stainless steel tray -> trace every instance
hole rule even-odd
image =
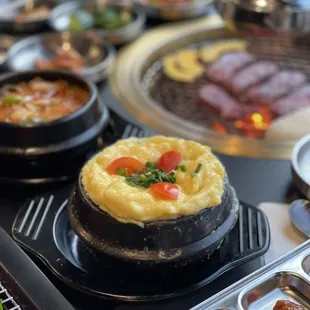
[[[286,254],[222,291],[193,308],[191,310],[237,310],[272,310],[275,304],[279,300],[289,300],[301,305],[310,310],[310,240],[290,252]]]

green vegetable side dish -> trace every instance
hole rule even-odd
[[[97,29],[110,30],[115,30],[126,26],[133,21],[133,17],[131,12],[125,9],[118,8],[114,7],[108,7],[104,8],[98,8],[91,13],[91,12],[81,9],[76,12],[70,16],[69,29],[72,31],[84,31],[89,30],[93,28]]]

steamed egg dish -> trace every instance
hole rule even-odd
[[[212,153],[209,147],[192,141],[158,136],[147,138],[131,138],[119,141],[96,155],[84,166],[81,176],[82,185],[89,198],[101,208],[113,217],[124,223],[133,223],[141,225],[146,222],[174,219],[182,216],[193,215],[206,208],[219,205],[224,191],[224,180],[225,170],[221,163]]]

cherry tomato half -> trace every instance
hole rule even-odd
[[[171,172],[173,170],[180,164],[181,160],[181,153],[180,153],[176,151],[168,151],[161,156],[157,163],[157,167],[160,169],[162,169],[167,173]]]
[[[160,182],[162,183],[157,183],[149,187],[149,191],[155,196],[164,200],[178,200],[179,190],[178,186],[167,182]]]
[[[113,174],[119,174],[119,169],[122,169],[125,173],[126,175],[133,174],[138,174],[142,173],[145,169],[145,165],[143,163],[136,159],[131,157],[120,157],[112,162],[107,168],[108,173]]]

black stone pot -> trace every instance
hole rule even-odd
[[[40,77],[46,80],[53,81],[62,79],[71,84],[76,85],[85,89],[90,93],[90,98],[81,108],[69,115],[54,121],[46,122],[38,124],[21,125],[12,123],[0,122],[0,160],[1,174],[0,181],[34,183],[43,179],[54,178],[61,178],[76,171],[86,161],[86,156],[91,150],[95,150],[97,146],[97,137],[108,123],[109,119],[109,112],[99,99],[96,86],[82,78],[72,73],[60,71],[43,71],[33,71],[8,74],[0,76],[0,87],[6,84],[15,84],[24,81],[29,81],[36,77]]]
[[[227,176],[225,177],[224,186],[224,192],[221,204],[215,207],[205,209],[194,215],[186,216],[171,220],[148,222],[142,227],[135,224],[123,224],[98,207],[94,202],[90,200],[81,183],[81,178],[68,203],[69,222],[75,232],[84,242],[91,252],[101,259],[111,259],[130,264],[148,268],[155,265],[163,267],[176,267],[185,266],[193,262],[200,261],[210,256],[221,244],[224,238],[233,227],[238,217],[239,204],[234,190],[229,184]]]

